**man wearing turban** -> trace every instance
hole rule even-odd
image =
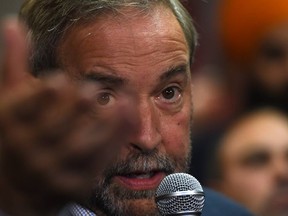
[[[233,65],[234,71],[237,70],[236,75],[244,79],[245,87],[247,87],[246,96],[247,103],[244,105],[249,109],[266,105],[275,106],[288,112],[288,0],[223,0],[220,2],[218,22],[220,37],[229,65]],[[235,82],[240,82],[239,78]]]

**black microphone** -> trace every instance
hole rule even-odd
[[[162,216],[176,216],[180,215],[185,216],[197,216],[201,215],[202,210],[204,206],[204,200],[205,202],[204,193],[201,185],[196,178],[191,175],[184,173],[176,173],[166,176],[162,181],[158,187],[156,192],[156,196],[155,201],[156,199],[157,206]]]

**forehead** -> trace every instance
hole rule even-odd
[[[78,52],[81,52],[81,48],[89,43],[89,45],[97,43],[97,49],[104,54],[114,49],[115,52],[122,52],[123,54],[144,55],[157,50],[161,46],[162,42],[172,46],[167,49],[172,48],[175,44],[182,45],[182,50],[189,49],[185,37],[185,36],[179,23],[170,9],[162,5],[159,5],[148,11],[142,11],[138,8],[123,8],[115,13],[109,12],[96,17],[93,21],[83,24],[75,25],[63,36],[62,45],[60,45],[60,50],[67,49],[68,45],[69,50],[73,49]],[[114,58],[113,53],[108,53],[110,57]],[[92,51],[97,51],[94,46]],[[119,53],[114,53],[118,56]]]
[[[162,72],[179,65],[189,65],[190,55],[188,45],[181,27],[173,13],[166,7],[160,5],[151,10],[143,12],[137,8],[122,9],[115,13],[108,13],[97,17],[89,23],[76,25],[66,32],[57,51],[58,53],[58,61],[63,69],[74,76],[81,76],[91,71],[95,71],[103,73],[109,73],[124,78],[135,85],[148,87],[146,82],[155,80],[160,76]]]
[[[264,35],[263,40],[265,41],[278,43],[276,42],[280,43],[278,44],[288,45],[287,39],[288,37],[288,20],[284,22],[277,25],[272,29]]]
[[[223,141],[223,145],[221,148],[221,152],[227,157],[232,158],[236,158],[241,155],[255,150],[264,150],[268,151],[272,153],[277,153],[287,151],[288,147],[288,120],[284,117],[276,113],[270,112],[265,112],[250,116],[246,118],[232,128],[232,129],[226,136]]]

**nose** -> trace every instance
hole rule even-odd
[[[135,133],[133,134],[129,144],[132,148],[136,149],[142,152],[150,152],[157,148],[161,142],[162,141],[162,137],[160,131],[160,120],[161,116],[159,112],[157,112],[157,108],[155,106],[152,101],[144,101],[137,104],[136,106],[137,112],[138,119],[137,117],[137,122],[135,125]]]

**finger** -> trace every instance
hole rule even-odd
[[[29,76],[28,69],[28,53],[27,44],[25,38],[24,27],[20,25],[16,19],[11,19],[4,22],[3,29],[5,45],[6,46],[4,54],[4,60],[3,64],[2,75],[3,83],[4,87],[12,87],[16,85],[20,81]]]
[[[104,114],[99,112],[97,116],[84,116],[76,121],[73,130],[71,130],[67,137],[66,142],[59,151],[64,153],[67,155],[71,154],[74,159],[83,157],[85,156],[93,158],[101,164],[103,165],[112,158],[118,151],[120,147],[128,143],[129,138],[130,134],[133,134],[134,126],[135,119],[132,111],[128,111],[127,106],[131,106],[131,103],[127,104],[122,103],[113,109],[115,111],[110,110],[109,112]]]
[[[76,123],[77,126],[77,119],[81,119],[84,115],[88,115],[88,114],[92,109],[92,102],[89,97],[84,97],[80,95],[75,86],[70,83],[63,77],[58,77],[53,83],[53,87],[49,82],[49,88],[56,88],[57,94],[54,99],[53,103],[47,104],[46,109],[42,112],[40,117],[37,123],[37,128],[35,128],[38,132],[40,136],[39,138],[42,142],[52,146],[58,143],[69,134],[72,129],[73,131]]]
[[[28,83],[21,83],[20,88],[15,88],[14,91],[8,90],[10,91],[1,91],[0,96],[1,100],[0,101],[0,127],[5,126],[9,127],[9,125],[20,124],[18,123],[25,124],[31,122],[37,118],[39,111],[40,113],[45,105],[44,102],[48,103],[51,99],[53,95],[53,89],[48,89],[44,87],[39,83],[34,82],[32,86]]]

